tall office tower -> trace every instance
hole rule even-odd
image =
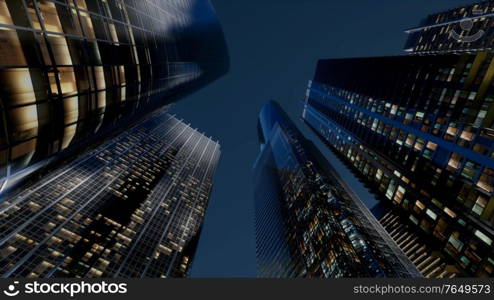
[[[34,173],[62,158],[72,157],[81,150],[89,146],[93,148],[110,136],[118,133],[142,120],[152,112],[162,108],[188,93],[192,92],[224,74],[228,68],[228,57],[222,31],[208,0],[186,0],[178,1],[152,0],[53,0],[0,0],[0,195]]]
[[[494,1],[490,0],[453,9],[443,12],[433,14],[423,19],[417,27],[406,30],[408,37],[405,47],[405,51],[415,54],[423,54],[453,52],[470,52],[482,50],[487,50],[492,51],[494,48]]]
[[[404,233],[394,237],[404,243],[402,247],[426,276],[494,276],[494,153],[494,95],[493,82],[494,66],[493,53],[479,52],[475,54],[455,54],[320,60],[314,79],[309,85],[303,116],[306,123],[381,197],[382,203],[392,208],[391,215],[383,216],[383,224],[394,228],[393,234]],[[425,246],[412,249],[416,243]]]
[[[254,166],[256,229],[258,272],[258,277],[322,277],[326,278],[347,277],[420,277],[420,273],[406,257],[370,212],[339,178],[337,174],[311,142],[305,139],[285,113],[276,103],[271,101],[264,106],[259,116],[259,134],[261,146],[261,152]]]
[[[186,275],[195,251],[210,193],[213,175],[220,153],[218,144],[175,118],[165,113],[160,113],[130,129],[42,179],[37,185],[0,204],[0,276],[8,277],[181,277]]]

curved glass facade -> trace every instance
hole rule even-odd
[[[224,74],[228,68],[228,56],[222,30],[208,0],[159,1],[145,0],[75,0],[54,1],[47,0],[0,0],[0,191],[6,191],[20,180],[37,171],[57,157],[75,154],[84,148],[119,132],[141,120],[150,113],[167,106],[184,94],[192,92]]]

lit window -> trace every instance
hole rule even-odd
[[[472,212],[480,216],[484,210],[487,204],[487,200],[484,197],[480,196],[479,196],[476,201],[476,202],[472,208]]]
[[[428,149],[435,151],[437,148],[437,144],[436,144],[432,142],[428,142],[426,146]]]
[[[482,232],[478,230],[475,231],[475,236],[476,236],[488,245],[492,245],[492,241],[493,242],[491,238],[490,238]]]
[[[467,161],[465,164],[461,173],[462,176],[470,180],[475,176],[479,167],[479,165],[470,161]]]
[[[427,209],[426,212],[426,214],[434,220],[438,219],[437,218],[437,214],[432,211],[433,210]]]
[[[493,170],[489,168],[485,168],[478,180],[477,185],[480,188],[490,193],[491,192],[493,191],[494,181],[494,170]]]
[[[47,38],[51,47],[56,61],[56,65],[73,65],[69,49],[66,38],[64,36],[49,34],[48,33]]]
[[[419,210],[423,210],[425,207],[425,206],[422,202],[421,203],[418,199],[415,204],[415,206],[419,208]]]
[[[461,135],[460,138],[468,141],[472,141],[474,137],[474,133],[466,131],[467,130],[464,130]]]
[[[23,66],[27,64],[18,36],[15,30],[7,28],[0,28],[0,38],[1,42],[0,53],[0,64],[4,66],[12,65],[13,66]],[[1,5],[0,7],[0,14],[1,12]],[[0,18],[2,18],[1,14]]]
[[[37,2],[37,4],[38,8],[39,7],[46,30],[49,31],[62,33],[63,32],[61,23],[60,22],[55,4],[53,2],[45,1],[41,1]]]
[[[16,69],[6,69],[0,70],[0,81],[2,82],[4,94],[2,96],[4,102],[7,106],[14,105],[19,105],[31,103],[36,101],[36,97],[34,92],[34,88],[31,80],[30,71],[26,68],[18,68]],[[1,58],[1,52],[0,55]]]
[[[457,251],[461,251],[461,248],[462,250],[464,244],[454,235],[452,234],[448,240],[449,244],[453,246]]]
[[[59,75],[60,83],[63,95],[71,95],[76,93],[77,92],[77,88],[75,75],[74,70],[73,68],[60,68],[59,71]]]
[[[460,167],[462,156],[456,153],[452,153],[450,160],[448,162],[448,166],[455,170],[456,170]]]

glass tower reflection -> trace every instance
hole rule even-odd
[[[369,211],[339,177],[327,161],[311,142],[305,139],[288,117],[275,102],[270,101],[261,110],[258,126],[261,148],[261,152],[254,166],[255,204],[258,277],[322,277],[326,278],[347,277],[420,277],[421,275]]]

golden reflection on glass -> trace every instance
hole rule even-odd
[[[118,44],[119,42],[115,27],[115,25],[111,23],[108,24],[108,25],[110,33],[111,39],[114,43]]]
[[[76,5],[81,8],[87,10],[87,6],[85,0],[75,0]]]
[[[0,64],[4,66],[9,66],[7,65],[16,66],[23,66],[27,64],[23,52],[17,33],[15,30],[7,28],[0,28]]]
[[[36,34],[36,39],[38,43],[44,63],[48,65],[51,65],[52,63],[49,55],[48,48],[47,46],[45,37],[40,34]]]
[[[12,19],[10,13],[6,4],[5,0],[0,0],[0,23],[2,24],[13,25]]]
[[[79,13],[81,17],[81,21],[83,28],[84,28],[86,37],[88,37],[94,39],[95,37],[95,35],[93,25],[89,14],[83,11],[79,11]]]
[[[99,129],[103,123],[105,114],[104,113],[106,109],[106,91],[101,91],[103,92],[98,92],[96,95],[97,99],[98,117],[98,123],[96,127],[94,132],[98,132]]]
[[[63,103],[64,109],[64,123],[66,124],[70,124],[76,122],[78,119],[79,114],[78,103],[78,97],[76,96],[77,97],[72,97],[64,99],[64,105]]]
[[[72,60],[70,54],[70,53],[66,39],[64,36],[49,34],[47,36],[53,52],[56,61],[56,65],[73,65]]]
[[[121,66],[118,66],[119,79],[119,83],[120,85],[124,85],[126,84],[125,73],[125,67],[123,65],[119,65]]]
[[[75,75],[74,70],[74,68],[70,67],[66,67],[62,68],[59,68],[59,77],[62,93],[64,95],[72,95],[77,93],[77,88]]]
[[[64,109],[64,123],[66,126],[64,130],[64,134],[62,144],[62,150],[68,147],[72,141],[76,133],[77,127],[77,123],[79,116],[79,98],[76,96],[73,97],[67,98],[62,101],[64,101],[63,105]]]
[[[106,91],[102,91],[97,93],[97,97],[98,109],[103,109],[103,112],[106,107]]]
[[[62,25],[61,25],[55,5],[53,2],[45,1],[38,1],[37,4],[40,10],[41,15],[43,18],[45,29],[48,31],[63,33]]]
[[[51,93],[56,94],[54,95],[58,94],[58,89],[56,79],[56,74],[54,72],[50,72],[46,75],[48,75],[49,82]]]
[[[30,5],[29,6],[27,10],[32,23],[32,27],[37,30],[41,30],[41,25],[37,16],[35,8]]]
[[[75,135],[77,127],[77,124],[75,124],[65,127],[64,132],[64,133],[61,150],[62,148],[62,150],[67,148],[70,144]]]
[[[106,86],[104,74],[104,70],[102,66],[97,66],[93,68],[95,69],[94,70],[96,81],[96,87],[98,90],[102,90],[106,88]]]
[[[124,86],[122,87],[121,87],[120,91],[121,95],[120,95],[121,97],[120,98],[122,102],[126,100],[126,87]]]

